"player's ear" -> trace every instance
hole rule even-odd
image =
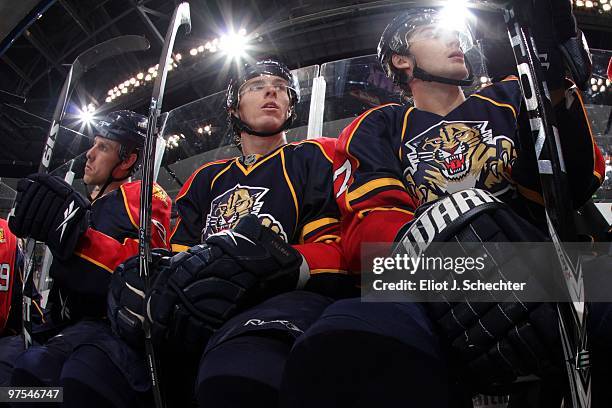
[[[413,59],[408,56],[396,54],[393,54],[392,57],[391,62],[394,68],[403,71],[408,70],[408,75],[411,76],[413,67]]]
[[[130,153],[126,159],[121,162],[113,172],[113,176],[117,178],[119,178],[128,171],[132,168],[138,157],[136,153]]]
[[[138,157],[136,153],[132,152],[134,153],[130,153],[128,157],[121,163],[121,167],[127,169],[131,168],[134,164],[136,161]]]

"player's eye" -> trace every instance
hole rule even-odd
[[[249,91],[254,92],[261,92],[267,87],[264,85],[253,85],[249,87]]]
[[[268,87],[272,87],[276,92],[286,92],[289,88],[287,84],[283,82],[270,83],[263,81],[258,81],[245,86],[243,93],[251,92],[256,93],[263,93]]]
[[[243,93],[246,92],[256,92],[260,91],[265,88],[265,82],[263,81],[255,81],[245,85]]]
[[[288,85],[283,83],[277,83],[273,85],[275,91],[280,92],[286,92],[288,88]]]

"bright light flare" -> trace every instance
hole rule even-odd
[[[468,18],[469,19],[473,17],[467,6],[471,2],[467,0],[448,0],[440,12],[440,25],[445,28],[462,32],[466,30]]]
[[[83,106],[78,112],[78,117],[79,121],[83,124],[88,125],[92,123],[94,117],[95,109],[90,109],[93,105],[90,104],[89,106]]]
[[[237,32],[230,32],[220,37],[218,43],[218,47],[224,54],[233,59],[238,60],[246,56],[247,47],[249,40],[246,34],[246,30],[242,29]],[[212,47],[216,46],[213,41]]]

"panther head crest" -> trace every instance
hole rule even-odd
[[[472,147],[480,141],[480,134],[479,130],[468,126],[462,123],[450,123],[441,128],[438,136],[424,139],[418,151],[418,156],[421,161],[424,161],[438,168],[445,177],[450,180],[456,180],[465,176],[468,172],[470,168]]]

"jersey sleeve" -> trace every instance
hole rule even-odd
[[[123,222],[118,221],[106,231],[90,227],[81,238],[75,250],[74,256],[67,261],[54,263],[53,270],[53,276],[69,289],[79,293],[90,294],[105,296],[111,274],[122,262],[138,253],[138,245],[140,182],[122,184],[119,196],[122,203],[116,202],[118,208],[112,209],[120,215],[116,219],[127,220]],[[162,188],[156,184],[153,189],[152,210],[151,247],[169,249],[168,234],[170,223],[171,200]]]
[[[402,130],[396,128],[393,111],[400,108],[396,105],[384,105],[365,112],[342,131],[337,142],[334,160],[334,192],[341,214],[341,231],[343,251],[351,271],[356,272],[360,270],[361,244],[365,242],[392,242],[398,231],[404,224],[412,219],[416,203],[408,193],[403,181],[402,171],[399,155],[399,145],[392,145],[392,137],[400,137]]]
[[[572,82],[568,81],[564,99],[554,107],[557,126],[572,201],[574,208],[578,208],[585,204],[591,196],[599,187],[603,181],[604,167],[604,160],[601,152],[595,141],[581,93]],[[539,182],[537,164],[535,160],[535,153],[527,115],[523,108],[519,117],[519,141],[523,157],[513,167],[512,176],[517,185],[519,193],[529,200],[543,205],[543,199]]]
[[[303,194],[301,213],[297,231],[298,239],[294,247],[303,257],[309,269],[310,278],[305,288],[334,297],[344,297],[356,287],[354,279],[348,275],[348,269],[342,251],[340,243],[340,213],[334,198],[332,180],[332,166],[336,140],[328,138],[320,138],[302,142],[310,145],[313,155],[308,157],[305,175],[306,187]]]
[[[591,126],[580,90],[572,83],[566,91],[565,100],[554,108],[558,124],[560,139],[567,171],[572,200],[575,208],[579,208],[586,203],[592,195],[601,185],[604,179],[605,167],[603,155],[595,140]]]
[[[24,257],[23,252],[18,244],[15,250],[15,260],[13,270],[13,276],[11,300],[11,306],[5,326],[6,333],[18,333],[21,329],[21,314],[23,298],[22,297],[23,283],[22,279],[23,273]],[[35,313],[33,315],[33,320],[36,320],[36,317],[42,317],[42,312],[35,297],[33,301]]]
[[[17,238],[11,233],[5,220],[0,219],[0,335],[11,333],[17,328],[16,325],[11,325],[11,321],[14,321],[17,313],[22,308],[17,308],[17,302],[21,300],[20,294],[21,288],[18,280],[20,273],[19,266],[23,259],[17,244]]]

